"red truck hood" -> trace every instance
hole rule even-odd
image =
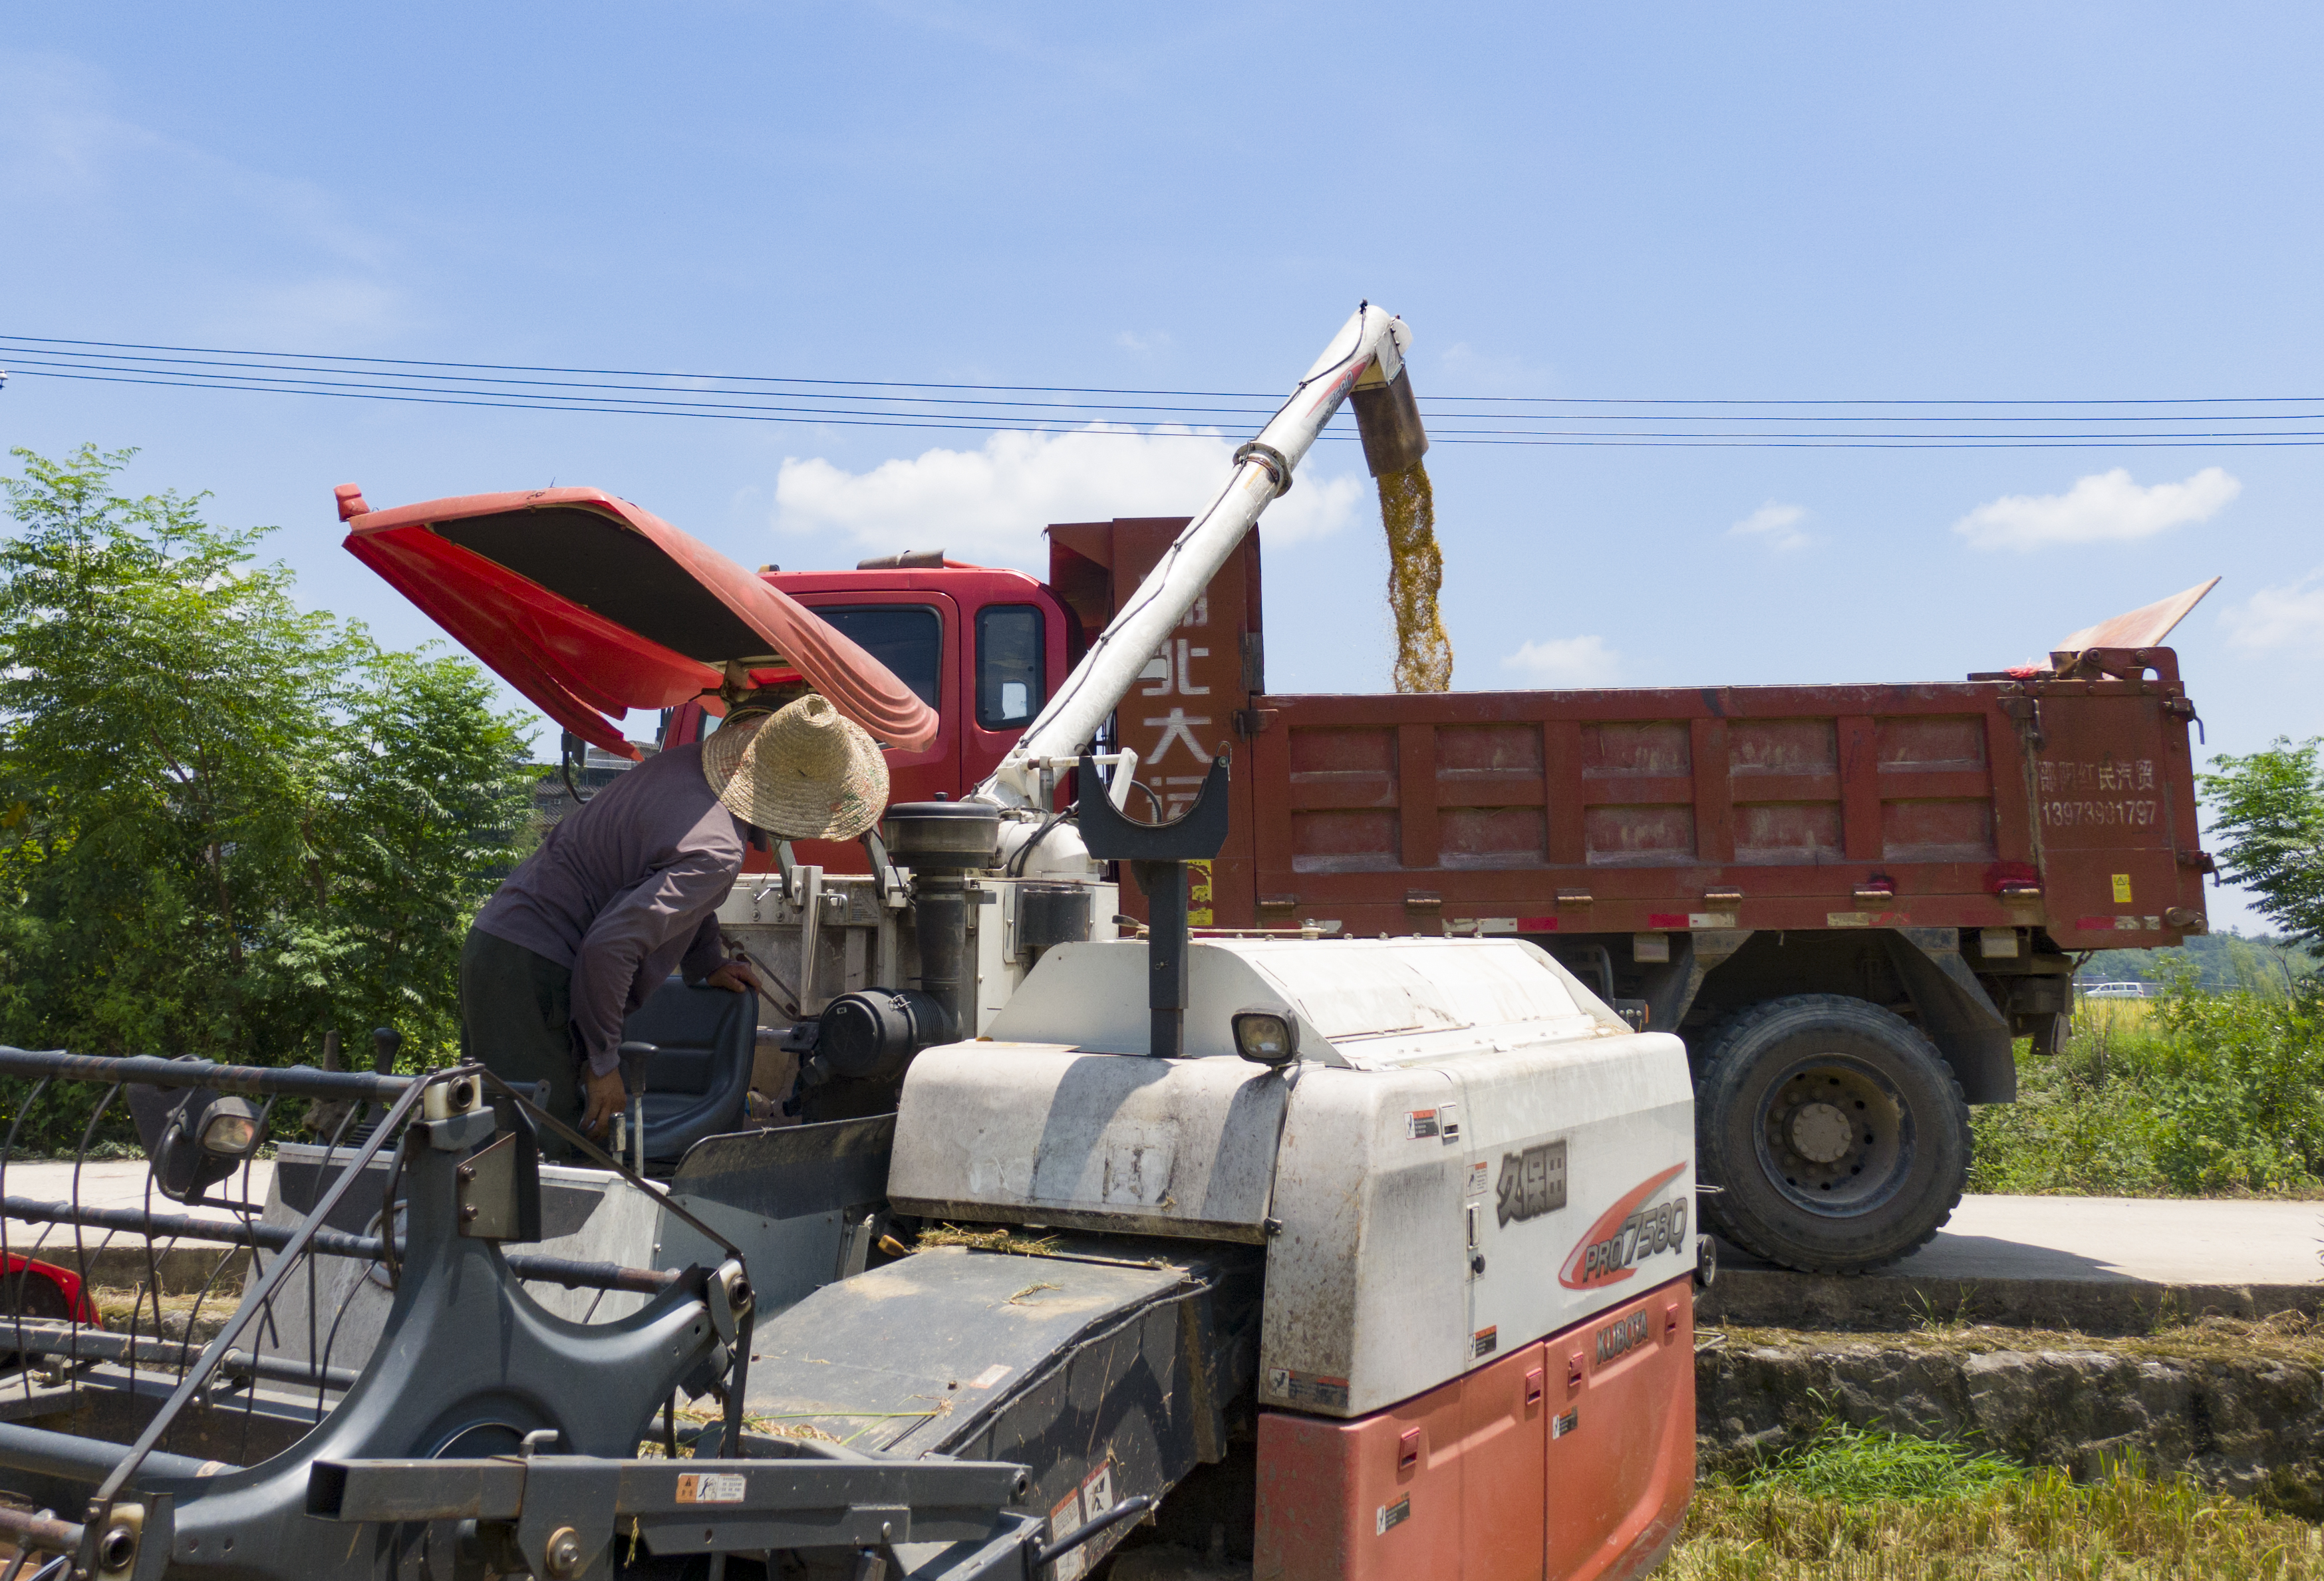
[[[446,632],[557,721],[603,749],[636,758],[616,719],[626,708],[667,708],[720,685],[725,662],[779,656],[842,711],[890,746],[917,750],[936,735],[937,717],[882,664],[787,595],[650,513],[597,489],[574,487],[462,496],[371,512],[352,485],[338,490],[346,548],[436,621]]]

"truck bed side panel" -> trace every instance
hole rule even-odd
[[[1261,698],[1267,726],[1252,737],[1259,918],[1267,925],[1338,920],[1350,932],[1646,932],[1720,928],[2045,927],[2061,948],[2169,944],[2202,927],[2200,874],[2190,864],[2195,841],[2191,763],[2176,680]]]

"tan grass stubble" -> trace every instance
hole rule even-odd
[[[2324,1576],[2324,1538],[2314,1525],[2245,1501],[2127,1475],[2078,1486],[2059,1472],[2042,1472],[1982,1493],[1948,1498],[1846,1501],[1806,1496],[1788,1490],[1708,1484],[1697,1490],[1683,1535],[1662,1575],[1677,1581],[2001,1581],[2003,1577],[2093,1581],[2161,1581],[2166,1577],[2204,1577],[2208,1581],[2310,1581]]]
[[[1454,655],[1438,608],[1443,565],[1435,535],[1432,485],[1423,463],[1379,476],[1377,483],[1390,563],[1388,598],[1396,628],[1397,648],[1392,680],[1398,693],[1440,693],[1450,689]]]

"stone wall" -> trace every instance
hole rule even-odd
[[[2190,1475],[2209,1489],[2255,1497],[2310,1518],[2324,1516],[2324,1367],[2269,1355],[2142,1355],[2116,1349],[1971,1350],[1909,1343],[1899,1336],[1830,1336],[1710,1345],[1697,1355],[1698,1449],[1702,1472],[1740,1473],[1759,1459],[1806,1442],[1827,1419],[1922,1436],[1958,1438],[2028,1465],[2058,1466],[2085,1480],[2109,1464],[2135,1458],[2155,1475]]]

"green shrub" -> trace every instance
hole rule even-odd
[[[495,713],[490,679],[466,659],[384,650],[360,625],[300,607],[286,568],[257,559],[264,533],[208,523],[197,497],[116,494],[129,455],[84,448],[57,463],[18,449],[23,475],[0,479],[9,531],[0,533],[0,1043],[98,1054],[186,1053],[267,1066],[314,1059],[331,1031],[359,1050],[369,1027],[398,1026],[411,1060],[442,1059],[456,1044],[454,975],[467,921],[505,868],[529,800],[521,718]],[[34,1096],[30,1083],[0,1081],[0,1122],[24,1149],[71,1151],[102,1089],[77,1082]],[[96,1127],[100,1141],[128,1133],[118,1102]]]
[[[2166,972],[2166,990],[2147,1015],[2126,1015],[2086,1006],[2064,1054],[2051,1059],[2020,1052],[2020,1101],[1978,1111],[1971,1188],[1979,1191],[2135,1195],[2204,1195],[2312,1191],[2324,1182],[2324,993],[2313,977],[2255,991],[2204,994],[2191,968]]]

